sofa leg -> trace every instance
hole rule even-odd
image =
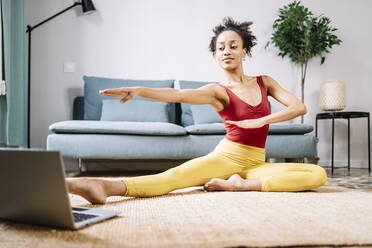
[[[285,158],[285,162],[292,163],[305,163],[318,164],[319,158],[317,157],[313,158],[305,157],[303,158]]]
[[[311,158],[306,157],[305,159],[305,163],[309,163],[318,165],[319,157]]]
[[[290,163],[302,163],[306,162],[304,160],[304,158],[285,158],[285,160],[284,158],[285,162]]]
[[[82,159],[80,158],[78,158],[78,164],[79,172],[82,173]]]

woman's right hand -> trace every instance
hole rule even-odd
[[[138,87],[122,87],[118,88],[114,88],[102,90],[99,91],[99,94],[110,97],[121,97],[120,102],[120,103],[124,103],[134,98],[139,95],[140,88]]]

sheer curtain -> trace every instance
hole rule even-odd
[[[6,95],[5,97],[6,92],[5,85],[5,81],[3,75],[3,40],[2,29],[3,31],[2,25],[3,21],[2,20],[2,4],[0,1],[0,69],[1,67],[0,74],[0,146],[4,146],[6,143]]]
[[[0,100],[0,144],[4,146],[27,146],[27,83],[26,60],[26,34],[24,10],[24,0],[1,0],[1,8],[2,50],[1,57],[3,72],[2,78],[4,78],[6,83],[6,94],[4,95],[4,90],[1,91]]]

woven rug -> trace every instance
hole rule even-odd
[[[367,175],[362,175],[360,176],[346,176],[334,178],[328,178],[328,185],[340,186],[346,188],[358,190],[366,192],[372,192],[372,177],[371,177]]]
[[[166,195],[148,198],[116,197],[110,197],[106,205],[90,205],[81,197],[74,195],[70,195],[73,205],[119,210],[121,214],[116,218],[93,225],[78,231],[58,230],[4,221],[0,221],[0,248],[11,247],[126,247],[242,247],[305,246],[355,246],[372,244],[372,195],[369,188],[350,188],[338,185],[342,180],[335,178],[329,178],[327,184],[315,190],[310,191],[289,193],[283,192],[204,192],[201,187],[193,187],[174,191]],[[370,179],[362,178],[365,185],[370,183]],[[347,182],[352,178],[345,178]]]

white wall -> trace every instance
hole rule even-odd
[[[158,0],[154,1],[148,0],[125,1],[119,0],[93,0],[98,12],[86,16],[82,15],[80,7],[76,7],[53,20],[32,31],[32,76],[31,143],[32,147],[45,147],[50,124],[72,118],[72,102],[74,97],[83,93],[82,75],[137,79],[175,79],[209,81],[217,81],[222,79],[222,71],[209,52],[208,47],[212,34],[212,28],[222,21],[223,17],[230,16],[239,21],[253,20],[252,28],[258,42],[252,52],[253,57],[244,62],[244,70],[247,75],[269,74],[284,87],[300,98],[300,68],[290,62],[288,58],[283,59],[276,55],[277,50],[273,47],[265,51],[264,46],[271,36],[273,21],[277,18],[278,9],[292,1],[282,0]],[[333,48],[327,56],[324,64],[320,67],[320,58],[312,59],[308,65],[305,89],[305,103],[308,109],[304,123],[315,125],[315,114],[321,111],[318,106],[319,85],[325,80],[336,79],[344,81],[347,85],[347,107],[344,111],[372,111],[372,106],[368,93],[372,88],[370,80],[372,76],[372,50],[369,44],[372,37],[370,30],[370,13],[372,9],[372,0],[331,0],[315,1],[305,0],[301,2],[317,15],[323,13],[332,20],[331,24],[338,29],[336,33],[343,43]],[[353,167],[367,167],[367,119],[351,119],[351,157]],[[73,0],[26,0],[26,16],[27,24],[33,25],[72,4]],[[346,165],[347,159],[347,120],[336,120],[335,131],[335,156],[336,164]],[[328,164],[331,154],[331,120],[319,121],[319,135],[318,154],[320,158],[320,164]],[[76,62],[76,73],[63,73],[63,62]],[[283,109],[282,105],[273,101],[273,113]],[[300,117],[288,122],[300,123]]]

